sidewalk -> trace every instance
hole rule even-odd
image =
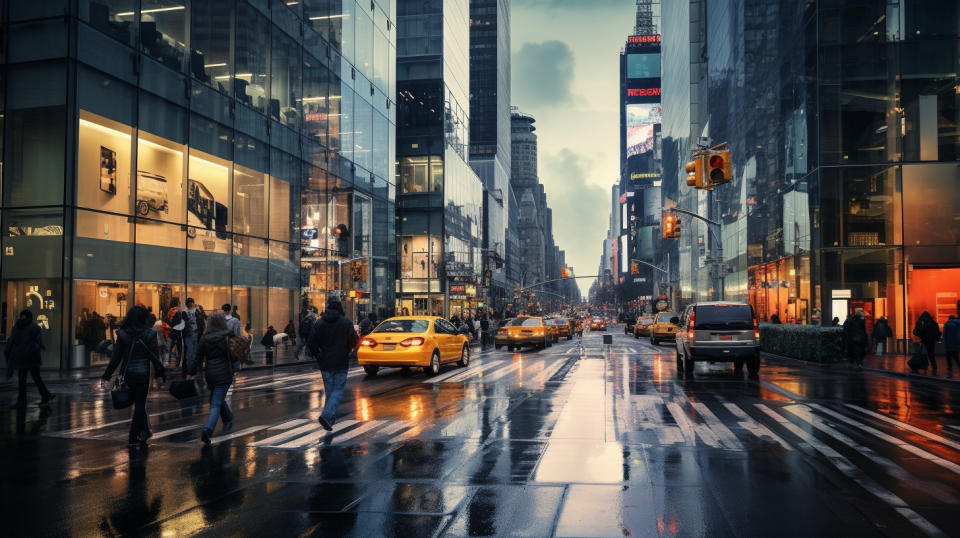
[[[934,378],[936,379],[956,382],[960,380],[960,370],[951,370],[946,367],[946,359],[944,355],[939,355],[935,358],[939,369],[935,370],[929,368],[925,371],[922,370],[916,374],[912,373],[907,365],[907,361],[910,356],[901,354],[885,354],[881,356],[873,355],[869,355],[864,358],[864,369],[867,370],[890,373],[912,377]]]

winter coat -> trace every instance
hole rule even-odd
[[[851,317],[846,320],[843,325],[843,339],[847,353],[854,356],[865,351],[868,340],[865,325],[865,321],[856,317]]]
[[[886,320],[880,320],[874,327],[872,335],[873,338],[878,341],[882,341],[893,336],[892,330]]]
[[[364,318],[359,324],[360,335],[364,336],[368,334],[374,330],[374,325],[372,321],[368,318]]]
[[[960,318],[954,318],[949,320],[944,324],[942,336],[944,345],[946,351],[960,351]]]
[[[125,373],[126,381],[136,383],[149,383],[150,377],[150,366],[152,362],[157,377],[165,377],[165,371],[158,354],[156,332],[150,327],[137,334],[130,334],[121,328],[117,333],[117,340],[114,346],[112,357],[102,378],[108,381],[120,365],[129,356]]]
[[[320,369],[324,371],[348,370],[350,353],[358,346],[359,338],[351,322],[340,312],[328,309],[314,326],[310,335],[307,345],[311,353],[317,358]]]
[[[231,335],[230,329],[206,334],[200,338],[196,354],[188,365],[188,373],[195,376],[201,364],[204,366],[205,380],[210,387],[222,386],[229,386],[233,380],[232,364],[228,354],[227,337]]]
[[[41,366],[41,350],[44,349],[40,327],[31,321],[18,320],[13,327],[5,348],[8,370],[19,369],[27,369]]]
[[[296,328],[291,320],[286,326],[283,331],[291,340],[296,338]]]
[[[917,336],[922,342],[929,343],[934,343],[941,338],[941,333],[938,324],[931,318],[922,317],[918,319],[913,331],[914,336]]]
[[[265,333],[261,340],[262,345],[267,348],[272,348],[274,345],[274,337],[279,333],[274,329],[268,329]]]
[[[312,313],[308,315],[303,317],[300,323],[299,331],[299,335],[302,340],[306,341],[309,337],[312,329],[318,318]]]
[[[225,318],[227,323],[227,326],[233,336],[240,338],[243,338],[243,333],[240,321],[237,317],[230,316]]]

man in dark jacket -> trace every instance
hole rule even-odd
[[[312,330],[307,345],[310,351],[317,359],[324,380],[325,403],[318,421],[325,430],[331,431],[336,418],[336,412],[345,387],[350,353],[358,346],[359,338],[350,321],[344,315],[344,310],[338,298],[330,297],[327,302],[326,309]]]
[[[33,320],[33,312],[25,309],[21,313],[12,330],[5,348],[5,354],[7,362],[7,378],[12,377],[13,371],[18,370],[18,398],[13,408],[22,408],[26,406],[26,391],[27,373],[31,375],[41,395],[41,406],[46,404],[55,397],[46,387],[40,376],[39,368],[41,364],[41,351],[44,347],[42,341],[41,329]]]
[[[924,311],[918,319],[913,330],[913,335],[919,338],[929,359],[931,368],[935,373],[937,369],[937,365],[935,361],[935,356],[936,342],[940,339],[941,335],[940,329],[937,323],[927,311]]]
[[[303,316],[301,317],[299,329],[297,337],[297,345],[295,353],[296,358],[299,359],[302,350],[306,345],[314,325],[317,320],[317,315],[315,309],[308,306]]]
[[[843,336],[848,356],[858,369],[862,368],[862,364],[868,343],[868,337],[866,332],[865,317],[864,313],[861,311],[854,316],[848,316],[843,326]]]
[[[943,327],[942,337],[946,353],[946,360],[948,369],[952,371],[952,361],[957,363],[960,368],[960,318],[951,314],[948,320]]]
[[[373,331],[376,327],[376,314],[370,312],[359,324],[360,336],[365,336]]]

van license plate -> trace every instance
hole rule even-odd
[[[719,335],[719,340],[732,340],[732,335]]]
[[[396,344],[384,344],[382,348],[386,351],[394,350],[396,346]]]

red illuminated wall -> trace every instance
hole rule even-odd
[[[909,310],[909,332],[912,328],[920,314],[924,311],[930,312],[941,326],[951,314],[957,315],[957,301],[960,297],[960,268],[923,268],[910,271],[907,303]]]

